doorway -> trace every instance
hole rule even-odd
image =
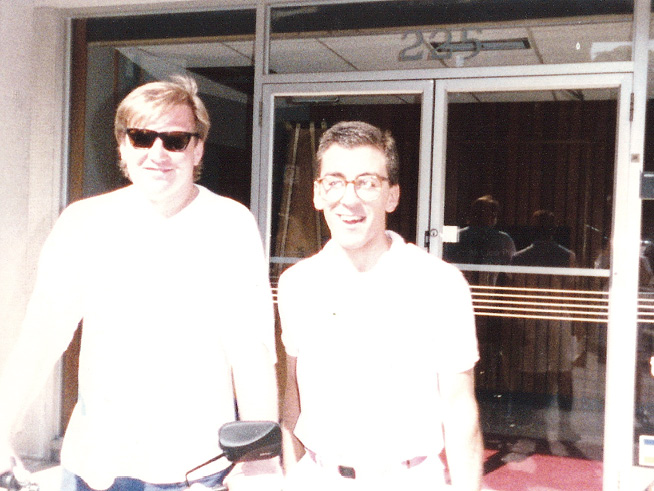
[[[411,242],[416,242],[428,219],[429,207],[429,179],[431,156],[431,130],[433,118],[433,81],[405,81],[401,82],[374,82],[311,84],[287,84],[264,87],[264,100],[271,104],[264,104],[264,121],[271,121],[261,147],[269,165],[264,164],[259,174],[260,216],[270,216],[263,227],[271,262],[273,283],[285,267],[320,250],[329,235],[319,215],[314,212],[312,204],[313,176],[313,156],[321,133],[336,122],[344,120],[362,120],[390,131],[395,137],[403,166],[400,176],[403,198],[396,212],[389,217],[389,227]]]
[[[573,476],[578,490],[601,490],[606,388],[611,369],[605,362],[610,304],[611,237],[623,227],[613,205],[621,198],[618,171],[629,120],[623,103],[631,85],[623,74],[464,80],[298,84],[264,84],[262,167],[260,171],[260,217],[265,215],[273,284],[284,267],[318,251],[329,235],[319,216],[312,210],[312,155],[322,130],[341,120],[360,119],[391,130],[398,140],[405,176],[401,183],[403,208],[390,217],[389,227],[432,253],[458,265],[469,280],[474,299],[481,356],[475,376],[486,446],[486,485],[499,490],[505,482],[548,483],[551,489],[570,489]],[[508,239],[508,251],[488,256],[460,253],[472,222],[471,203],[485,196],[495,210],[491,228]],[[574,474],[556,474],[546,471],[572,462]],[[546,242],[547,249],[534,251],[534,245]],[[402,141],[415,150],[402,151]],[[547,240],[540,240],[547,229]]]

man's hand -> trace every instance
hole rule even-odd
[[[456,490],[465,491],[479,491],[481,487],[483,464],[483,443],[479,423],[479,415],[474,393],[474,374],[472,369],[464,373],[456,374],[439,375],[439,387],[443,402],[443,422],[446,454],[453,486]]]
[[[17,460],[11,447],[11,446],[7,440],[0,440],[0,475],[13,470],[13,469],[17,462]]]
[[[22,463],[14,454],[8,445],[5,445],[5,450],[1,451],[2,455],[2,466],[0,466],[0,488],[13,489],[17,489],[9,486],[18,483],[27,483],[31,482],[31,476],[30,472],[26,470]]]

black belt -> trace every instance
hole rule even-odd
[[[343,465],[330,465],[326,464],[325,460],[321,458],[314,452],[306,448],[307,453],[315,463],[325,468],[333,468],[341,477],[349,479],[356,479],[357,473],[355,467]],[[399,466],[409,469],[418,465],[427,459],[425,456],[420,456],[400,462]]]

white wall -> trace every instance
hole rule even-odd
[[[2,96],[2,110],[0,114],[0,126],[3,130],[3,143],[0,148],[0,327],[3,331],[0,346],[0,359],[4,358],[14,332],[5,328],[16,324],[21,316],[24,305],[24,292],[25,256],[27,225],[28,188],[29,132],[31,106],[29,92],[24,85],[29,79],[30,58],[14,47],[30,47],[31,31],[24,27],[31,24],[30,0],[24,3],[4,2],[0,5],[0,92]]]
[[[4,361],[11,346],[16,337],[31,285],[34,262],[30,245],[31,239],[40,240],[30,235],[29,212],[30,166],[29,168],[31,114],[33,103],[30,91],[32,60],[31,54],[33,13],[31,0],[23,2],[1,2],[0,7],[0,90],[2,97],[2,110],[0,114],[0,127],[3,131],[3,143],[0,147],[0,333],[2,341],[0,345],[0,362]],[[21,433],[22,447],[35,452],[39,451],[38,445],[24,443],[32,438]],[[42,427],[33,433],[42,434]]]
[[[0,91],[3,95],[0,125],[4,133],[0,150],[0,312],[0,364],[4,364],[8,352],[16,338],[32,286],[36,262],[41,245],[59,211],[60,201],[60,145],[54,142],[55,137],[60,142],[61,127],[52,116],[52,109],[61,112],[61,104],[34,110],[41,101],[34,94],[48,96],[62,88],[62,84],[54,81],[53,74],[61,65],[50,64],[37,68],[39,54],[50,56],[53,46],[61,46],[64,40],[45,20],[51,19],[50,13],[44,11],[37,17],[32,0],[21,2],[0,2]],[[25,421],[24,428],[17,436],[18,449],[26,455],[45,457],[49,448],[48,444],[57,430],[59,391],[57,377],[53,377]],[[34,141],[41,143],[34,147]]]

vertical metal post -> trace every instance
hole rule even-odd
[[[633,112],[630,116],[631,122],[629,129],[629,155],[617,154],[616,184],[614,194],[614,223],[613,227],[609,319],[607,337],[607,358],[603,490],[628,489],[633,469],[633,444],[638,295],[638,280],[640,237],[641,205],[639,194],[639,183],[643,162],[646,105],[647,101],[647,74],[650,7],[651,0],[635,0],[633,30],[633,84],[631,97],[621,96],[621,105],[633,104]],[[625,130],[621,124],[619,131]]]
[[[250,208],[258,222],[265,246],[265,254],[269,256],[269,243],[270,245],[268,218],[268,208],[265,201],[266,199],[262,189],[262,173],[267,172],[261,151],[262,133],[262,115],[263,109],[262,90],[262,79],[267,71],[267,53],[269,26],[266,0],[257,0],[256,24],[254,48],[254,76],[252,132],[252,163]]]

